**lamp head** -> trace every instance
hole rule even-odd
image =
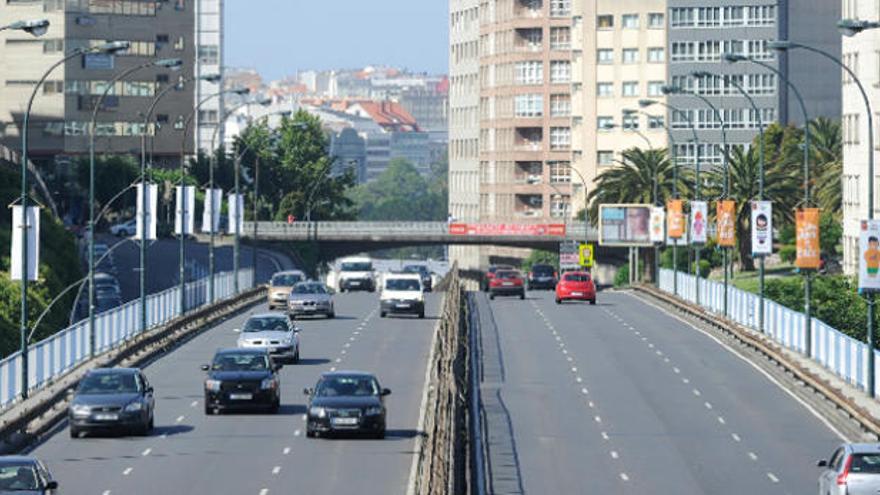
[[[837,22],[837,28],[842,35],[849,37],[855,36],[863,31],[880,27],[880,22],[873,22],[864,20],[852,19],[843,19]]]
[[[701,79],[714,77],[714,74],[711,73],[706,71],[694,71],[689,74],[693,77]]]
[[[748,60],[748,57],[739,54],[729,53],[725,53],[721,56],[724,61],[731,63],[735,63]]]
[[[774,50],[779,51],[786,51],[796,46],[793,42],[786,40],[777,40],[773,41],[769,41],[767,44],[767,47]]]
[[[267,98],[262,98],[255,101],[258,104],[265,107],[270,106],[273,102],[272,98],[265,97]]]
[[[600,128],[602,130],[610,130],[614,129],[618,127],[618,125],[613,123],[605,123],[607,124],[603,124]]]
[[[202,76],[201,76],[197,79],[211,83],[218,83],[222,80],[222,76],[218,73],[213,73],[215,74],[210,74]]]
[[[162,59],[158,60],[153,63],[154,66],[163,68],[172,69],[179,69],[183,64],[182,59],[176,58],[171,59]]]
[[[631,115],[636,114],[639,112],[637,110],[626,108],[622,109],[622,111],[623,115]]]
[[[97,52],[113,55],[128,50],[130,46],[130,41],[111,41],[98,46],[96,49]]]
[[[665,85],[661,87],[661,92],[665,95],[675,94],[679,94],[683,93],[683,91],[680,87],[672,85]]]
[[[655,100],[647,99],[641,99],[637,102],[641,108],[646,108],[651,106],[657,103]]]
[[[231,90],[231,92],[237,95],[241,96],[245,96],[249,94],[250,93],[250,89],[245,87],[246,88],[236,88]]]
[[[46,18],[37,20],[17,21],[8,26],[8,29],[19,30],[26,32],[36,37],[42,36],[47,33],[50,23]]]

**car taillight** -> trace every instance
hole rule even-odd
[[[558,272],[556,272],[554,271],[553,275],[554,279],[558,278]]]
[[[529,272],[529,278],[534,278],[534,272]]]
[[[852,462],[852,456],[849,456],[845,462],[843,472],[837,476],[837,485],[846,485],[847,483],[848,474],[849,474]]]

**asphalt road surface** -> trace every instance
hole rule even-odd
[[[64,493],[83,495],[256,494],[404,494],[412,463],[427,359],[441,296],[428,294],[426,320],[407,317],[380,319],[377,294],[357,293],[336,296],[337,319],[296,320],[301,328],[301,364],[286,366],[281,372],[283,407],[278,415],[256,414],[205,416],[203,406],[203,372],[198,367],[210,361],[216,348],[234,346],[237,335],[232,329],[240,327],[247,314],[223,322],[144,369],[157,392],[156,429],[149,437],[110,437],[70,439],[65,425],[59,425],[56,432],[31,452],[46,461]],[[307,439],[304,434],[306,402],[302,389],[314,386],[321,372],[337,368],[375,372],[382,385],[394,391],[388,398],[388,428],[385,440],[357,439]],[[247,313],[265,312],[263,305]]]
[[[598,305],[554,303],[552,292],[531,292],[527,301],[503,297],[490,302],[484,294],[477,295],[483,365],[482,397],[489,444],[490,475],[494,493],[569,494],[604,493],[645,494],[815,494],[817,476],[816,459],[825,458],[841,440],[831,429],[759,371],[704,334],[634,296],[624,293],[600,292]]]

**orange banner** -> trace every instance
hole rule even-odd
[[[667,203],[667,236],[674,239],[682,238],[684,235],[684,229],[683,200],[669,200]]]
[[[719,247],[735,247],[735,241],[736,202],[732,200],[722,200],[716,202],[716,219],[717,241]]]
[[[798,268],[805,269],[818,269],[820,266],[820,244],[819,217],[820,210],[816,208],[801,209],[796,211],[796,260],[795,264]]]

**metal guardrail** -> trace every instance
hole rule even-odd
[[[28,353],[29,371],[29,391],[38,390],[69,372],[90,358],[90,335],[88,321],[83,320],[31,346]],[[140,299],[97,315],[95,325],[96,355],[118,347],[140,334]],[[148,330],[166,323],[181,315],[180,307],[179,286],[146,297]],[[0,410],[17,403],[21,395],[21,373],[22,357],[20,352],[16,352],[0,361]],[[184,314],[202,306],[208,301],[208,278],[186,284],[186,306]],[[215,294],[218,301],[235,295],[233,272],[215,274]],[[239,285],[242,292],[253,287],[254,279],[252,269],[239,271]]]
[[[759,329],[758,317],[760,306],[760,299],[758,295],[733,287],[728,287],[728,318],[750,330],[763,333],[785,347],[802,353],[806,351],[805,315],[768,299],[764,301],[765,320],[763,329]],[[868,371],[867,367],[868,345],[846,335],[816,318],[811,318],[811,358],[852,385],[866,391]],[[700,306],[716,314],[722,314],[724,305],[724,288],[722,283],[697,278],[686,273],[676,272],[678,277],[678,297],[695,304],[697,289],[700,293]],[[672,270],[662,269],[660,275],[660,289],[672,295],[674,287]],[[875,380],[880,381],[880,367],[875,372]],[[874,350],[876,360],[880,361],[880,351]]]

